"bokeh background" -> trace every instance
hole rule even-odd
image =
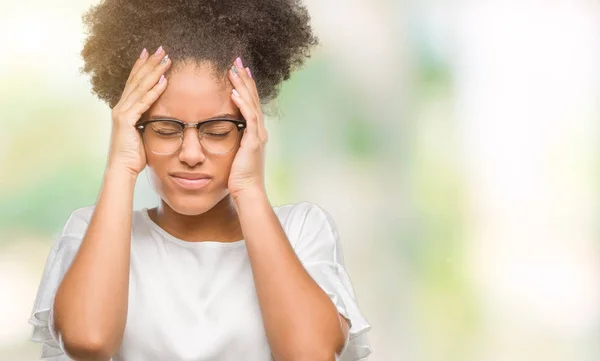
[[[595,361],[600,359],[599,125],[600,65],[600,3],[590,0],[403,0],[306,0],[321,44],[305,67],[284,84],[275,114],[267,120],[270,133],[267,174],[270,198],[274,205],[305,200],[315,202],[331,212],[338,226],[347,265],[360,306],[373,327],[370,336],[373,352],[370,360],[443,361]],[[3,1],[0,6],[0,347],[0,361],[38,360],[40,346],[28,341],[32,327],[27,323],[48,251],[72,210],[95,203],[107,154],[111,111],[91,94],[89,80],[78,72],[82,64],[79,54],[84,36],[81,15],[95,0],[27,1]],[[155,205],[157,201],[143,173],[136,188],[135,208]]]

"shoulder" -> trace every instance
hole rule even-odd
[[[95,205],[88,206],[76,209],[71,213],[64,226],[61,233],[61,237],[75,237],[82,236],[86,231],[95,209]],[[132,219],[133,227],[143,221],[145,209],[140,210],[133,210],[132,215]]]
[[[327,211],[317,204],[305,201],[294,203],[273,207],[275,212],[282,223],[291,224],[300,222],[304,225],[307,221],[311,223],[316,222],[327,222],[331,221],[331,216]]]
[[[76,253],[86,232],[95,207],[93,205],[76,209],[72,212],[64,224],[59,236],[55,241],[52,252],[58,254],[72,254]]]
[[[295,243],[304,236],[316,233],[323,231],[337,235],[336,227],[332,217],[324,208],[314,203],[304,201],[301,202],[274,207],[274,210],[291,242]]]
[[[75,252],[80,245],[87,230],[95,209],[96,205],[91,205],[76,209],[72,212],[66,221],[55,243],[54,250],[56,252]],[[142,210],[133,210],[132,215],[132,228],[140,227],[146,223],[143,220]]]
[[[86,230],[95,208],[95,205],[91,205],[74,210],[70,215],[65,224],[63,228],[61,236],[75,236],[81,233],[85,233]]]
[[[63,227],[59,237],[59,242],[63,239],[81,239],[86,231],[93,213],[95,206],[87,206],[74,210],[70,215]]]

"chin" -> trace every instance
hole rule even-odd
[[[202,214],[210,210],[224,198],[229,193],[225,192],[217,192],[194,194],[177,194],[161,195],[161,199],[172,209],[177,213],[188,216],[193,216]]]
[[[227,185],[214,178],[211,183],[206,187],[197,191],[185,191],[173,184],[167,175],[163,180],[153,172],[149,172],[148,179],[152,187],[166,205],[179,214],[189,216],[196,216],[207,212],[229,195]]]

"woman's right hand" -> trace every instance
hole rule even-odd
[[[166,55],[161,45],[152,56],[144,49],[132,69],[119,102],[112,108],[112,127],[110,147],[107,167],[111,169],[118,168],[123,169],[136,176],[145,168],[146,164],[145,152],[141,135],[135,127],[141,117],[159,97],[167,87],[167,80],[163,75],[172,63]]]

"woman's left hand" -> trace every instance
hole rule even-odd
[[[228,189],[234,200],[247,193],[265,193],[264,178],[265,148],[268,137],[257,89],[249,68],[244,68],[241,58],[238,57],[229,71],[229,78],[233,86],[231,98],[241,111],[242,115],[246,121],[246,125],[240,146],[234,159],[231,169],[228,182]]]

